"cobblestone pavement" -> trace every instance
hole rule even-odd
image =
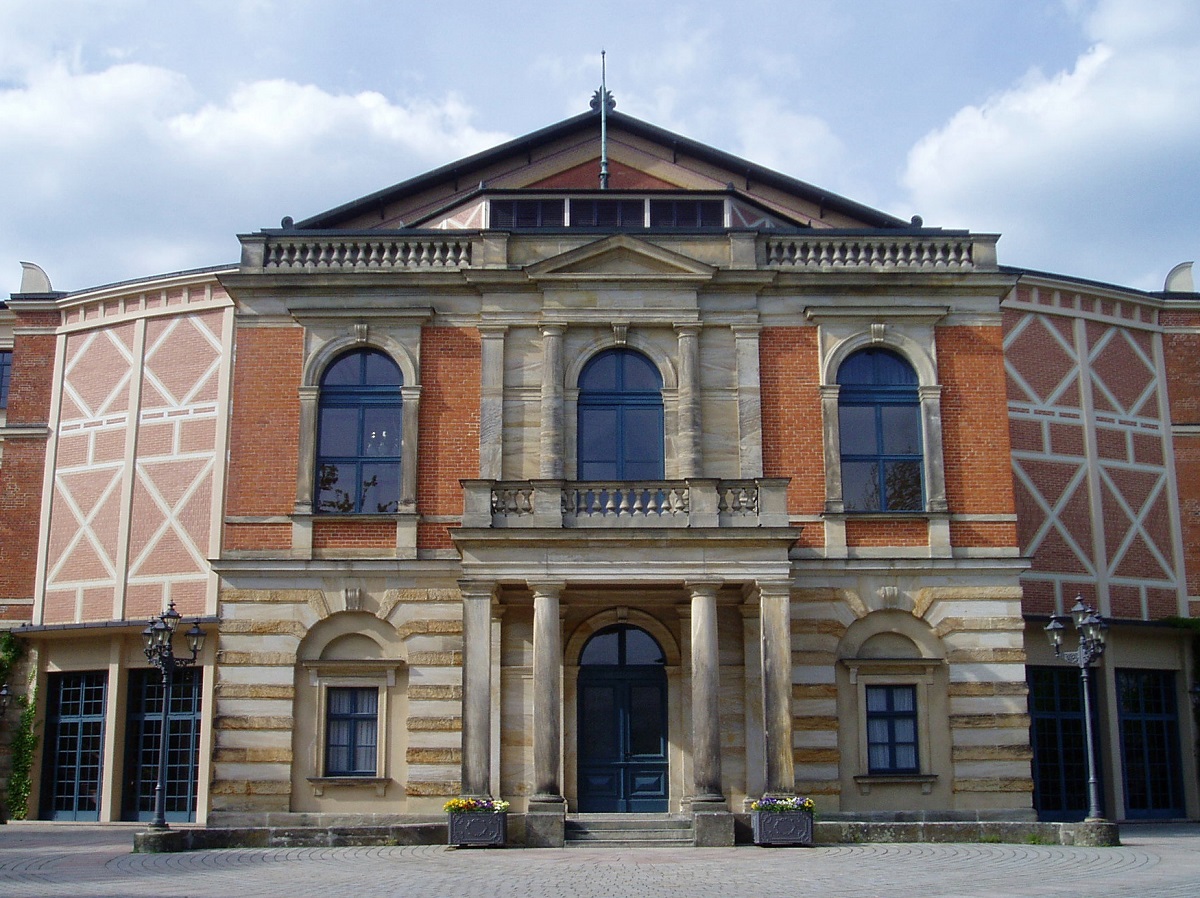
[[[242,849],[151,855],[130,853],[135,826],[16,823],[0,827],[0,896],[95,898],[310,898],[401,896],[405,898],[454,898],[458,896],[561,896],[565,898],[634,898],[734,896],[853,898],[1019,898],[1023,896],[1185,898],[1200,897],[1200,825],[1123,826],[1121,847],[1104,849],[994,844],[895,844],[820,846],[808,849],[680,849],[454,850],[439,846],[315,849]]]

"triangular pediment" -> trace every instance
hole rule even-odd
[[[537,280],[605,280],[610,279],[706,281],[712,278],[715,270],[712,266],[648,242],[626,234],[617,234],[543,260],[526,268],[530,277]]]

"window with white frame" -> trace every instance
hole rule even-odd
[[[0,409],[7,409],[12,365],[12,356],[13,354],[11,350],[0,350]]]

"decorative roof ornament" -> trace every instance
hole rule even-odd
[[[601,120],[601,148],[599,186],[602,190],[607,189],[609,177],[607,149],[607,112],[615,108],[615,101],[606,87],[605,51],[602,49],[602,80],[600,88],[594,93],[590,105],[593,111],[599,109]]]

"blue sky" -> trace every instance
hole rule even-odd
[[[238,260],[237,234],[275,226],[284,214],[300,219],[582,111],[599,81],[599,50],[607,50],[609,84],[620,110],[905,218],[920,213],[928,225],[1001,233],[1000,262],[1157,291],[1173,265],[1200,256],[1200,5],[1192,0],[742,0],[738,2],[414,2],[283,0],[0,0],[0,296],[19,289],[21,260],[40,263],[57,289],[74,290],[120,280]]]

